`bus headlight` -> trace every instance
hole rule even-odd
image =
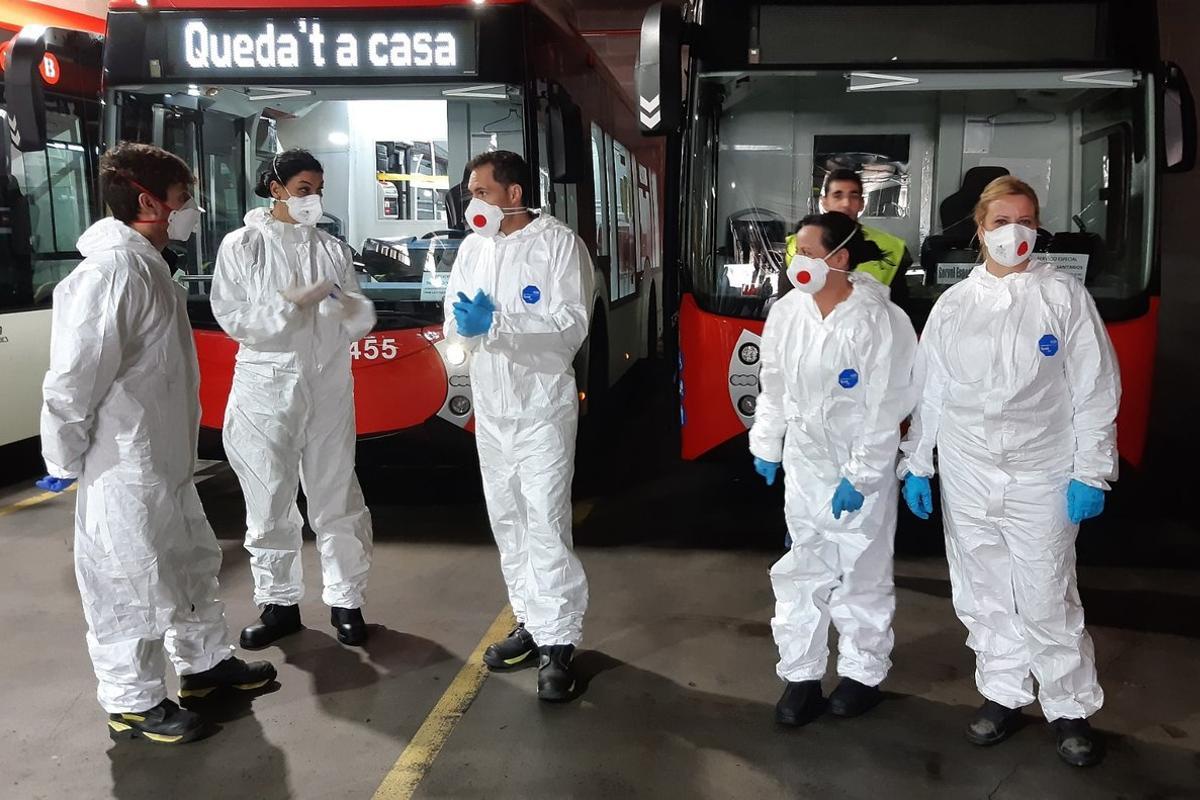
[[[465,347],[456,342],[450,344],[446,347],[445,356],[448,364],[455,367],[460,366],[466,362],[467,358],[467,352]]]

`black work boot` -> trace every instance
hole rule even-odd
[[[968,741],[979,746],[987,746],[997,744],[1005,740],[1015,732],[1020,715],[1020,709],[1011,709],[988,699],[978,710],[968,725],[965,732]]]
[[[265,648],[280,638],[300,631],[302,627],[298,606],[268,604],[263,607],[260,617],[260,621],[244,628],[240,637],[241,648],[252,650]]]
[[[495,671],[515,670],[535,663],[538,655],[538,648],[532,636],[525,628],[523,623],[519,623],[506,638],[487,647],[483,656],[483,661],[490,670]]]
[[[198,673],[181,676],[179,695],[181,704],[187,705],[196,700],[206,698],[214,692],[226,688],[230,688],[242,691],[254,691],[265,687],[276,678],[276,669],[270,662],[260,661],[247,663],[236,657],[231,656],[208,670]]]
[[[181,709],[171,700],[165,700],[147,711],[138,712],[110,713],[108,721],[110,737],[114,740],[144,738],[152,742],[163,744],[182,744],[199,738],[204,730],[204,725],[200,717],[195,713]]]
[[[839,684],[829,698],[829,706],[831,714],[841,717],[853,717],[858,716],[870,710],[880,703],[883,698],[883,694],[877,686],[868,686],[846,676]]]
[[[367,627],[360,608],[347,608],[331,607],[331,625],[336,629],[339,642],[349,646],[359,646],[365,643],[368,637]]]
[[[825,702],[822,694],[820,682],[816,680],[800,682],[788,682],[781,697],[776,706],[775,717],[777,723],[785,726],[796,727],[808,724],[825,710]]]
[[[538,649],[540,660],[538,678],[538,698],[548,702],[564,702],[571,699],[575,688],[575,680],[571,663],[575,649],[574,645],[556,645]]]
[[[1057,736],[1057,752],[1061,759],[1072,766],[1085,767],[1099,763],[1103,757],[1103,750],[1098,736],[1086,719],[1058,719],[1051,724]]]

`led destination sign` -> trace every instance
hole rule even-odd
[[[429,21],[370,21],[312,17],[252,19],[235,18],[206,19],[190,17],[171,19],[167,32],[165,75],[212,80],[260,77],[305,79],[322,78],[473,75],[476,70],[475,28],[473,22],[461,20]]]

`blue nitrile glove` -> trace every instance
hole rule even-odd
[[[932,489],[930,479],[926,477],[921,477],[910,473],[904,478],[903,491],[903,496],[906,503],[912,513],[919,518],[925,520],[929,519],[933,509]]]
[[[57,493],[61,493],[77,481],[73,478],[58,478],[47,475],[34,483],[38,488]]]
[[[772,462],[756,457],[754,459],[754,466],[756,473],[763,477],[768,486],[773,485],[776,479],[778,471],[781,465],[779,462]]]
[[[1068,515],[1073,524],[1078,524],[1085,520],[1099,516],[1104,511],[1105,497],[1105,491],[1072,479],[1069,484],[1067,493]]]
[[[492,325],[495,308],[492,302],[483,291],[479,290],[474,299],[470,299],[462,292],[458,293],[460,300],[453,305],[456,324],[459,333],[466,337],[480,336],[488,332]]]
[[[858,512],[862,507],[866,498],[844,477],[835,491],[832,501],[833,517],[839,521],[842,513]]]

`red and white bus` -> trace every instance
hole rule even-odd
[[[661,321],[661,141],[640,137],[631,101],[568,21],[542,3],[517,1],[309,0],[116,0],[108,6],[105,141],[133,140],[157,144],[183,157],[198,173],[200,202],[207,210],[200,233],[181,254],[179,279],[191,284],[189,306],[201,364],[202,438],[221,428],[237,347],[214,323],[206,296],[216,251],[224,234],[241,226],[247,207],[264,203],[251,193],[256,172],[281,150],[300,146],[313,152],[326,168],[324,228],[346,241],[358,254],[361,288],[376,304],[379,322],[374,332],[353,347],[359,438],[417,431],[471,430],[472,406],[464,354],[441,337],[442,301],[449,272],[462,238],[460,186],[468,160],[489,149],[522,152],[535,171],[531,204],[570,224],[590,247],[597,272],[592,333],[576,366],[582,398],[594,401],[637,360],[655,352]]]
[[[0,114],[6,122],[0,148],[0,376],[0,481],[6,482],[31,475],[41,469],[39,426],[42,381],[48,365],[52,290],[82,259],[75,249],[78,237],[100,212],[95,192],[96,154],[100,136],[100,80],[104,3],[81,0],[50,0],[44,3],[8,0],[0,5]]]
[[[679,325],[683,456],[692,459],[744,432],[753,422],[758,385],[758,345],[766,310],[778,290],[786,237],[801,216],[815,211],[824,176],[837,167],[855,168],[863,178],[866,204],[863,221],[904,239],[915,263],[906,275],[906,310],[920,328],[941,291],[964,277],[978,258],[971,212],[983,186],[998,175],[1015,174],[1037,189],[1042,202],[1041,256],[1084,280],[1106,321],[1121,365],[1124,395],[1118,422],[1120,455],[1136,468],[1144,456],[1157,335],[1159,256],[1159,183],[1162,172],[1191,170],[1195,154],[1195,113],[1185,79],[1175,66],[1160,62],[1155,4],[1130,0],[852,2],[740,2],[709,0],[679,8],[660,3],[649,10],[643,24],[638,79],[643,130],[675,140],[667,154],[681,154],[664,202],[682,214],[669,222],[667,262],[680,275]]]

